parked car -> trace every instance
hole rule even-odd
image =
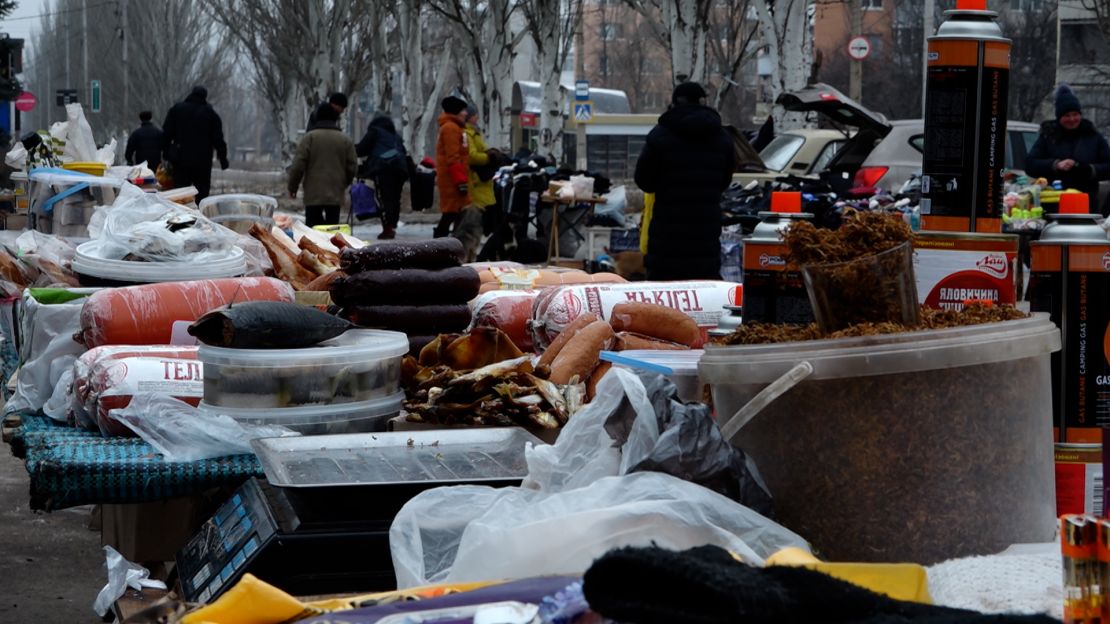
[[[733,177],[733,182],[746,185],[753,181],[769,181],[785,175],[813,176],[822,171],[853,134],[851,130],[817,129],[799,129],[785,132],[777,136],[762,150],[758,153],[758,157],[751,156],[744,162],[739,163],[738,172]]]

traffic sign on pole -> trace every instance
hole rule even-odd
[[[848,46],[848,52],[850,57],[854,60],[861,61],[867,59],[871,51],[871,43],[866,37],[858,36],[851,39]]]
[[[577,80],[575,84],[575,100],[581,102],[588,101],[590,96],[589,91],[589,82],[586,80]]]
[[[593,114],[592,109],[593,102],[589,101],[578,101],[574,103],[574,117],[577,123],[588,123],[592,121]]]
[[[32,93],[24,91],[20,94],[15,101],[15,108],[21,112],[29,112],[33,110],[37,104],[37,98]]]
[[[101,112],[101,81],[97,80],[92,80],[90,83],[90,105],[92,113],[97,113]]]

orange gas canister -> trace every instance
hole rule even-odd
[[[798,269],[787,265],[782,234],[793,223],[814,218],[814,214],[802,212],[802,200],[800,192],[773,192],[771,203],[771,211],[758,213],[762,220],[744,241],[742,263],[744,291],[744,322],[808,324],[814,320],[812,309],[801,273]]]
[[[1048,312],[1061,331],[1062,350],[1052,354],[1053,388],[1053,414],[1057,442],[1074,443],[1102,443],[1102,427],[1110,425],[1110,240],[1100,224],[1100,215],[1089,213],[1087,195],[1079,193],[1068,193],[1061,196],[1060,213],[1047,215],[1048,222],[1039,241],[1031,243],[1032,256],[1029,296],[1033,312]]]

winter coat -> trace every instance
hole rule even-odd
[[[392,119],[382,115],[371,121],[365,134],[356,147],[357,156],[367,158],[359,170],[360,177],[372,178],[387,172],[408,179],[408,164],[407,152],[401,138],[397,133]]]
[[[438,119],[439,129],[436,148],[436,179],[440,202],[440,212],[445,213],[457,213],[472,203],[468,192],[460,192],[458,187],[469,183],[469,152],[467,135],[463,123],[454,116],[443,112]]]
[[[493,179],[482,181],[478,173],[474,168],[487,166],[491,160],[488,148],[479,130],[469,125],[465,129],[468,142],[469,156],[468,180],[470,196],[474,204],[480,207],[490,206],[496,203]]]
[[[720,265],[721,195],[731,182],[735,159],[734,145],[723,127],[719,114],[710,108],[698,104],[673,107],[661,116],[658,124],[648,135],[636,166],[635,182],[642,191],[655,194],[645,265],[653,279],[698,279],[719,278]]]
[[[130,165],[136,165],[146,162],[151,171],[156,171],[161,161],[163,132],[151,122],[142,122],[141,126],[133,131],[128,138],[125,151],[125,162]]]
[[[163,124],[162,148],[165,159],[172,163],[188,166],[211,165],[214,151],[221,164],[227,162],[227,146],[224,139],[221,118],[207,102],[205,97],[195,93],[190,95],[183,101],[171,107]]]
[[[1040,134],[1026,158],[1026,173],[1033,177],[1043,177],[1050,181],[1059,179],[1066,188],[1072,188],[1089,194],[1092,208],[1097,205],[1099,181],[1110,179],[1110,145],[1089,120],[1084,119],[1074,131],[1065,130],[1057,121],[1047,121],[1042,124]],[[1055,162],[1071,158],[1078,164],[1071,170],[1067,172],[1055,170]]]
[[[288,190],[295,194],[303,178],[304,184],[304,206],[342,205],[348,187],[355,177],[358,161],[353,141],[339,129],[335,122],[322,121],[301,139],[288,174]]]

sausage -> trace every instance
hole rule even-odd
[[[681,311],[661,305],[645,303],[622,303],[614,306],[610,315],[610,321],[614,330],[633,332],[691,347],[699,345],[702,341],[701,333],[696,321]]]
[[[84,303],[80,316],[81,329],[77,340],[90,348],[105,345],[165,345],[171,342],[173,324],[178,321],[193,322],[212,309],[231,303],[249,301],[294,301],[294,290],[288,283],[272,278],[238,278],[150,284],[103,290],[93,293]]]
[[[480,278],[474,269],[467,267],[455,267],[441,270],[411,269],[399,269],[364,271],[336,279],[331,286],[332,299],[341,306],[448,304],[463,304],[477,296],[480,288]]]
[[[465,257],[464,247],[458,239],[450,237],[416,242],[380,242],[356,249],[352,248],[343,249],[340,253],[340,267],[349,273],[372,270],[414,268],[432,270],[459,267]]]
[[[160,392],[194,405],[198,405],[203,396],[203,384],[202,365],[197,359],[198,347],[160,347],[142,355],[131,352],[119,352],[106,354],[93,364],[85,381],[85,405],[89,416],[95,415],[95,419],[102,433],[109,436],[135,436],[131,430],[111,416],[110,411],[127,407],[135,394],[157,384]]]
[[[531,352],[533,348],[532,337],[528,327],[531,316],[533,303],[539,292],[530,290],[522,291],[496,290],[490,293],[482,294],[470,303],[473,315],[473,327],[495,327],[505,332],[516,346],[523,352]],[[497,286],[496,282],[489,285]]]
[[[387,329],[404,332],[411,335],[434,335],[442,333],[454,333],[463,331],[469,326],[471,319],[470,308],[465,304],[451,305],[408,306],[404,305],[360,306],[345,307],[342,312],[343,316],[357,325],[364,327]]]
[[[597,387],[603,377],[612,367],[612,363],[603,360],[598,367],[593,372],[590,376],[587,383],[587,400],[592,401],[596,396]]]
[[[327,274],[322,275],[311,282],[306,286],[305,290],[311,292],[315,291],[316,292],[329,291],[332,283],[337,279],[346,275],[341,271],[336,270]]]
[[[580,315],[565,328],[548,347],[543,353],[538,361],[537,366],[545,365],[551,366],[560,352],[566,345],[578,332],[591,324],[600,320],[598,316],[592,312],[588,312]]]
[[[585,381],[593,370],[598,366],[601,351],[605,350],[609,347],[614,335],[612,327],[604,321],[598,320],[578,331],[566,344],[552,363],[550,380],[557,384],[567,384],[576,378],[581,382]]]
[[[690,350],[688,346],[672,342],[662,340],[630,332],[621,332],[616,335],[614,346],[614,351],[641,350]]]

